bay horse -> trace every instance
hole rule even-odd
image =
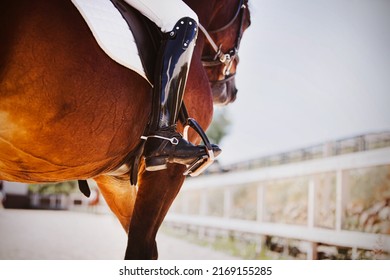
[[[113,61],[99,47],[86,24],[70,0],[2,0],[0,4],[0,180],[34,183],[55,182],[92,178],[97,184],[109,207],[117,217],[128,235],[128,241],[125,259],[157,259],[156,234],[164,218],[181,187],[185,178],[183,174],[185,167],[172,164],[165,171],[147,172],[141,163],[138,175],[138,182],[136,186],[130,184],[128,170],[121,171],[129,156],[139,143],[151,113],[152,96],[150,84],[137,74]],[[187,4],[196,12],[204,29],[209,31],[207,37],[200,32],[194,53],[185,94],[185,102],[190,116],[197,120],[204,129],[210,125],[213,109],[213,94],[220,103],[227,104],[235,99],[236,91],[234,80],[237,62],[236,53],[242,33],[250,24],[249,10],[243,8],[247,1],[239,0],[186,0]],[[198,144],[200,139],[195,133],[189,133],[190,140]]]

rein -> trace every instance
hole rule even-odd
[[[224,26],[215,30],[207,31],[199,22],[199,27],[215,52],[214,57],[204,56],[202,58],[202,65],[205,67],[214,67],[219,65],[224,64],[224,69],[223,67],[222,73],[224,77],[222,80],[210,81],[212,83],[224,83],[232,79],[235,75],[235,73],[231,74],[230,70],[233,65],[234,61],[239,59],[238,55],[238,51],[243,32],[242,28],[244,19],[244,11],[247,7],[247,0],[240,0],[238,8],[233,18]],[[216,43],[213,39],[210,34],[214,34],[223,31],[233,25],[236,20],[240,15],[240,25],[236,42],[234,47],[225,53],[222,50],[222,44],[218,47]]]

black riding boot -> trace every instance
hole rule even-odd
[[[186,82],[196,38],[197,32],[197,23],[192,19],[187,17],[181,19],[170,33],[163,34],[167,37],[163,43],[159,56],[160,61],[157,66],[154,91],[154,96],[159,96],[158,113],[154,112],[154,116],[156,119],[154,123],[155,131],[148,135],[146,140],[144,153],[147,171],[155,171],[165,169],[168,163],[176,163],[188,166],[195,162],[201,157],[208,155],[204,146],[196,146],[183,139],[182,135],[176,131],[176,125],[180,108],[182,103]],[[213,150],[216,156],[220,153],[219,147],[213,144]]]

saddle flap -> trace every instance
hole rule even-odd
[[[86,22],[101,49],[116,62],[134,71],[147,80],[152,85],[154,73],[154,68],[156,57],[158,39],[154,39],[157,35],[156,27],[153,28],[153,24],[135,9],[131,7],[122,0],[71,0]]]
[[[154,78],[155,67],[157,59],[157,55],[162,39],[162,35],[160,31],[156,25],[146,17],[141,14],[138,10],[129,5],[123,0],[110,0],[115,6],[121,14],[128,25],[135,39],[141,61],[147,77],[150,82],[153,82]]]

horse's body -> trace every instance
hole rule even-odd
[[[113,175],[139,143],[150,116],[152,98],[150,85],[141,77],[113,61],[99,48],[85,22],[69,0],[2,0],[0,4],[0,180],[27,182],[49,182],[93,178],[97,183],[108,204],[129,234],[129,240],[126,258],[157,258],[157,253],[154,239],[160,225],[184,180],[182,166],[171,165],[167,170],[159,172],[146,172],[140,167],[138,187],[130,186],[128,173]],[[185,100],[190,116],[196,119],[205,129],[212,119],[212,96],[208,78],[200,59],[204,45],[204,38],[200,36],[194,54],[186,89]],[[230,10],[223,8],[226,4],[219,1],[195,1],[186,1],[197,13],[201,23],[207,27],[213,17],[213,7],[226,15],[227,19],[231,18],[238,1],[231,1]],[[197,141],[192,134],[192,140]]]

